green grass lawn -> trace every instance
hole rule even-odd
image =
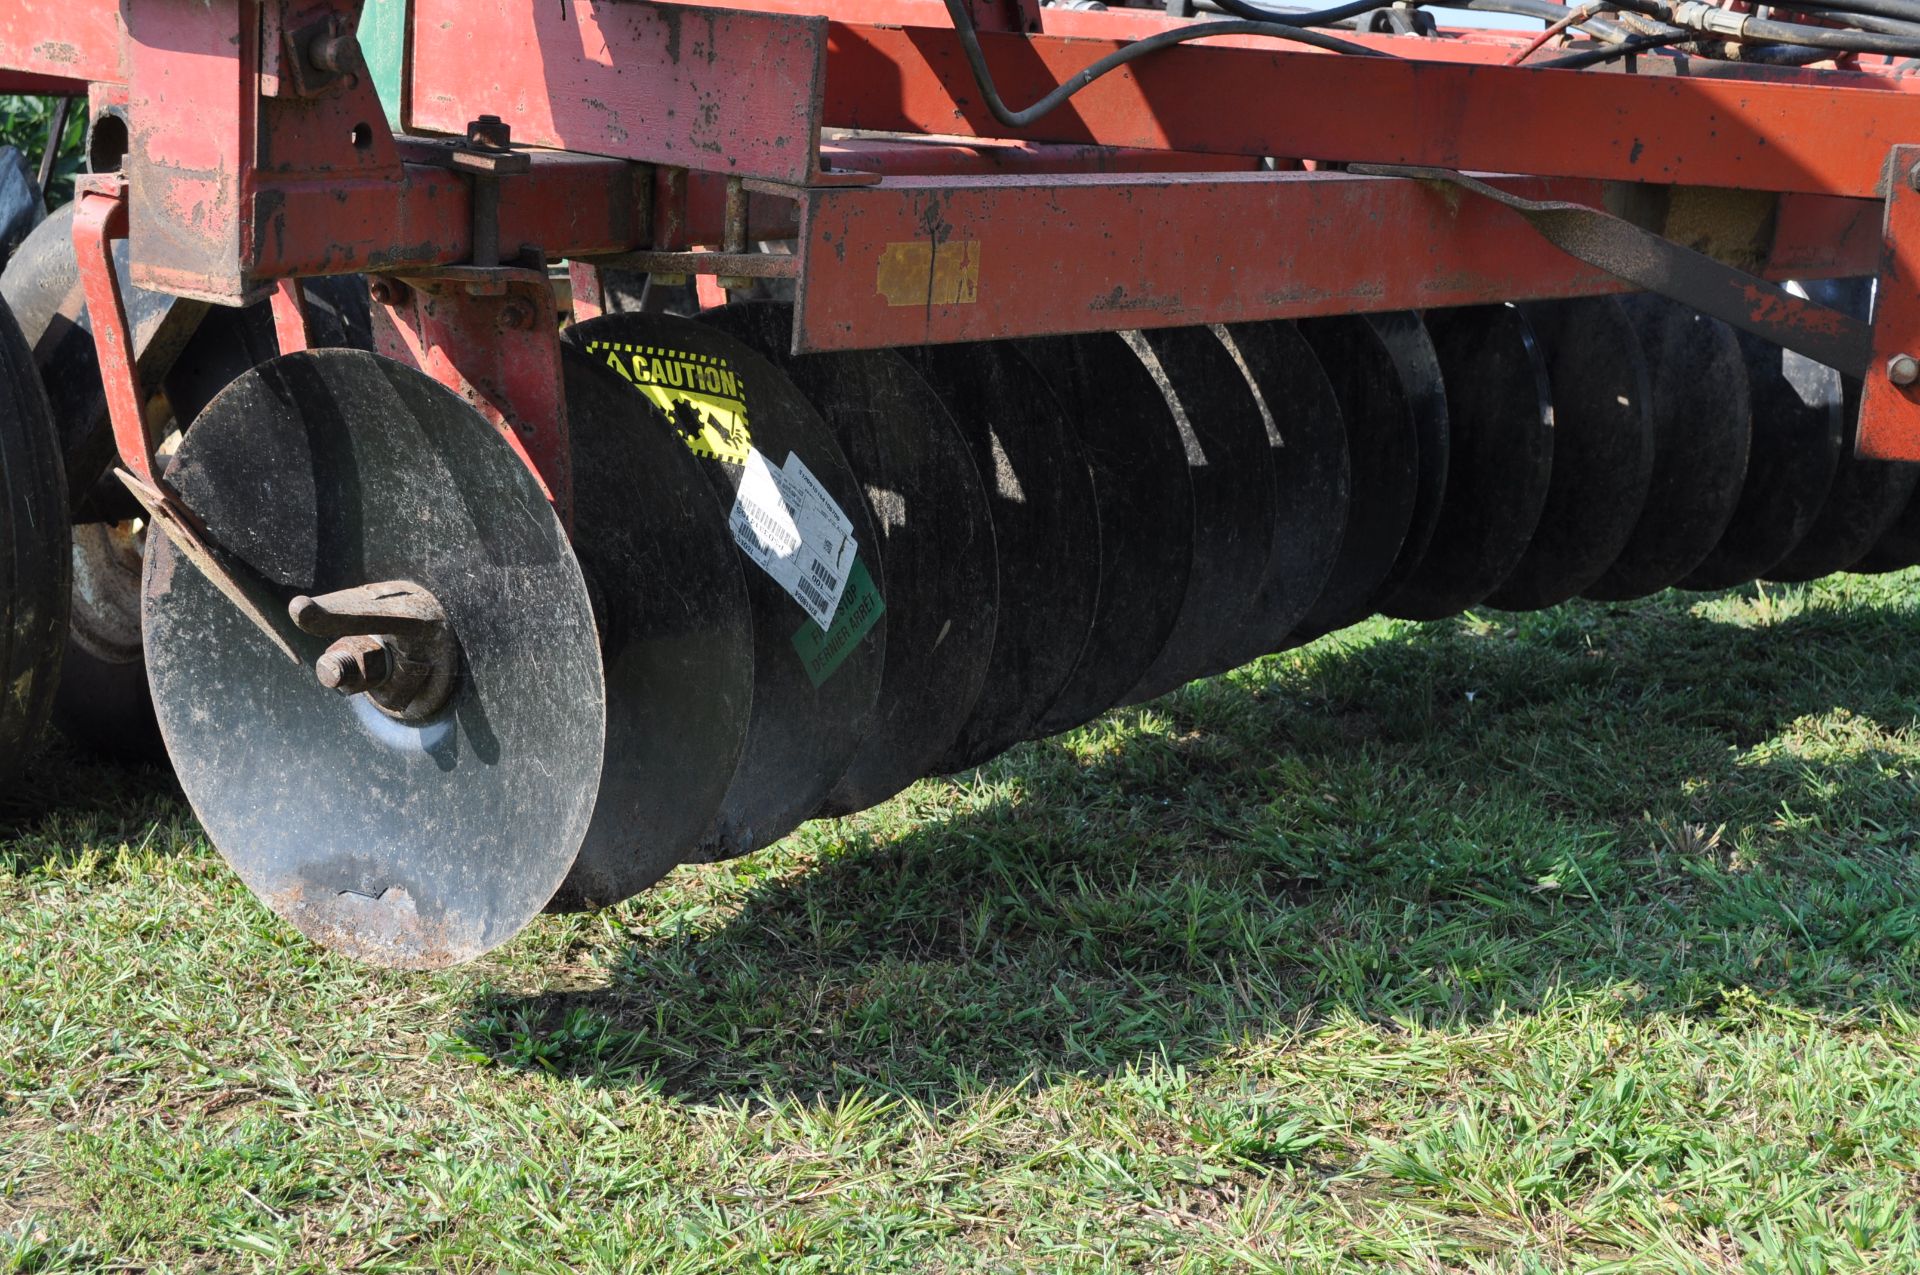
[[[591,917],[547,918],[483,963],[433,976],[384,975],[320,953],[255,903],[211,850],[165,778],[126,779],[55,752],[0,814],[0,1268],[15,1270],[642,1270],[1912,1271],[1920,1268],[1920,574],[1412,626],[1379,622],[1105,720],[734,864],[682,869],[642,900]]]

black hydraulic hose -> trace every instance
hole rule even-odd
[[[1620,43],[1529,64],[1533,68],[1564,69],[1578,69],[1611,61],[1698,38],[1698,33],[1684,31],[1631,36]]]
[[[962,0],[944,0],[975,82],[991,114],[1008,128],[1025,128],[1050,113],[1097,79],[1133,61],[1179,43],[1226,35],[1257,35],[1305,44],[1335,52],[1363,56],[1391,56],[1384,52],[1315,31],[1261,21],[1206,22],[1167,31],[1128,44],[1084,68],[1030,106],[1017,111],[1007,107],[990,75],[976,30]]]
[[[1212,0],[1220,9],[1242,19],[1291,27],[1313,28],[1331,25],[1382,7],[1392,0],[1352,0],[1348,3],[1325,9],[1310,11],[1294,11],[1271,9],[1242,0]]]
[[[1454,6],[1478,12],[1488,12],[1539,19],[1549,24],[1564,18],[1569,11],[1569,7],[1553,0],[1455,0]],[[1605,39],[1632,34],[1615,19],[1596,17],[1580,25]],[[1548,65],[1545,63],[1535,63],[1531,65]]]
[[[1807,10],[1871,16],[1920,24],[1920,0],[1810,0],[1806,4],[1790,3],[1777,3],[1772,7],[1776,10],[1803,11]]]
[[[1850,27],[1866,32],[1905,37],[1920,41],[1920,22],[1900,20],[1869,14],[1851,12],[1821,4],[1795,4],[1794,11],[1811,13],[1845,21]],[[1820,50],[1823,56],[1831,57],[1831,50]]]
[[[1836,51],[1911,56],[1920,55],[1920,38],[1866,31],[1823,27],[1750,18],[1744,22],[1742,39],[1776,43],[1796,44]]]

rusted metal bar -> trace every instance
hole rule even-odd
[[[416,129],[454,133],[483,111],[500,115],[524,143],[791,182],[804,182],[812,175],[826,56],[826,20],[818,17],[663,4],[600,5],[588,0],[490,6],[482,22],[466,0],[415,0],[412,30],[413,63],[408,118]]]
[[[1895,85],[1872,90],[1681,77],[1595,75],[1399,58],[1344,57],[1308,50],[1181,45],[1092,83],[1065,107],[1016,135],[1025,139],[1770,190],[1877,197],[1889,141],[1920,136],[1920,97]],[[953,30],[834,22],[823,121],[829,127],[993,137],[1015,136],[987,113]],[[1033,102],[1122,41],[987,33],[979,37],[1001,93],[1011,103]]]
[[[573,488],[569,434],[562,385],[554,294],[545,268],[451,267],[374,282],[374,344],[380,353],[412,365],[462,395],[491,421],[537,478],[565,525],[571,526]]]
[[[1889,165],[1896,178],[1890,184],[1885,214],[1874,317],[1872,352],[1864,382],[1857,438],[1858,455],[1886,460],[1920,460],[1920,146],[1902,146],[1893,150]]]
[[[153,485],[152,444],[148,435],[137,374],[131,331],[114,264],[113,241],[127,237],[129,223],[127,182],[115,173],[80,178],[73,227],[74,245],[83,292],[87,305],[112,432],[122,464],[140,482]]]
[[[1628,284],[1555,248],[1511,208],[1410,180],[1325,173],[1246,173],[892,179],[865,189],[815,189],[804,192],[796,344],[803,350],[821,350],[1458,305],[1619,292]],[[1872,272],[1857,235],[1845,244],[1793,244],[1761,271],[1772,278]],[[1505,177],[1496,184],[1521,196],[1603,206],[1607,192],[1599,182]]]

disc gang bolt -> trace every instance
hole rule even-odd
[[[1920,380],[1920,361],[1908,354],[1899,354],[1891,358],[1887,366],[1887,378],[1893,384],[1900,387],[1910,387]]]
[[[391,658],[384,645],[378,638],[367,636],[350,636],[334,642],[316,661],[315,672],[321,685],[345,695],[360,694],[376,688],[385,683],[392,674]]]

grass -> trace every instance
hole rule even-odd
[[[124,778],[53,753],[0,815],[0,1265],[12,1270],[853,1271],[1910,1271],[1920,1267],[1920,675],[1916,574],[1412,626],[1380,622],[1123,713],[733,864],[682,869],[643,899],[587,918],[546,918],[487,961],[434,976],[383,975],[322,954],[273,919],[225,869],[164,777]]]

